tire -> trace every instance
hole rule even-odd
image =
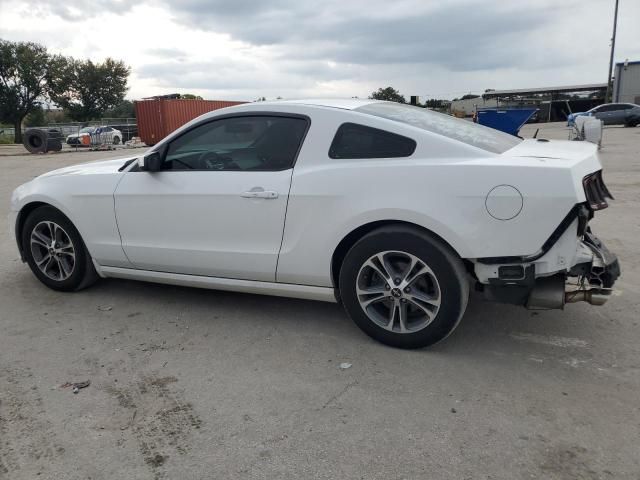
[[[120,138],[117,136],[116,135],[113,139],[113,145],[119,145],[120,143]]]
[[[343,304],[350,318],[368,335],[386,345],[407,349],[422,348],[443,340],[456,328],[466,309],[469,293],[469,283],[464,265],[459,257],[446,245],[434,237],[409,226],[396,225],[384,227],[373,231],[363,237],[349,250],[340,268],[339,289]],[[386,281],[382,273],[388,274],[393,271],[391,281]],[[387,266],[383,269],[378,260],[383,260]],[[365,308],[361,302],[372,300]],[[389,322],[393,310],[393,319]]]
[[[39,129],[30,129],[25,132],[23,139],[23,144],[28,151],[33,154],[38,153],[45,153],[47,149],[48,135],[46,131]]]
[[[56,138],[49,138],[47,141],[47,151],[53,151],[58,152],[62,150],[62,144],[60,140]]]
[[[25,222],[21,234],[22,247],[25,259],[35,276],[44,284],[52,289],[60,291],[75,291],[83,289],[94,283],[98,278],[90,256],[80,235],[70,220],[58,210],[49,206],[42,206],[30,213]],[[52,256],[50,250],[43,245],[51,245],[46,240],[53,238],[51,232],[55,232],[55,237],[58,241],[57,256]],[[38,264],[43,265],[44,269],[40,268]]]

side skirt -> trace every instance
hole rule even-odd
[[[101,266],[97,269],[100,276],[183,286],[228,291],[314,300],[336,303],[334,288],[324,287],[299,285],[223,278],[150,271],[113,267]]]

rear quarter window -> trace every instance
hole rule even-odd
[[[329,150],[329,157],[333,159],[385,158],[395,158],[412,156],[416,148],[416,142],[412,139],[383,130],[353,123],[344,123],[337,130]]]
[[[353,111],[364,113],[410,125],[493,153],[501,154],[520,143],[521,139],[503,132],[465,120],[432,111],[428,109],[391,102],[375,102],[357,108]]]

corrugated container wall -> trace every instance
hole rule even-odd
[[[613,91],[613,103],[631,103],[640,104],[640,61],[627,62],[621,63],[617,63],[615,69]]]
[[[154,145],[181,126],[193,119],[205,113],[218,109],[246,103],[237,101],[198,100],[184,99],[148,99],[134,102],[138,127],[138,134],[147,145]]]

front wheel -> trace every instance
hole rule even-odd
[[[353,246],[347,254],[340,270],[339,287],[341,298],[348,314],[361,329],[373,338],[387,345],[402,348],[421,348],[435,343],[447,337],[457,326],[465,311],[469,293],[469,285],[464,266],[458,256],[439,240],[414,228],[403,226],[389,226],[374,231],[366,235]]]
[[[49,288],[62,291],[73,291],[82,289],[94,283],[98,277],[89,254],[77,230],[68,218],[55,208],[47,206],[37,208],[31,212],[25,221],[21,236],[23,252],[29,266],[37,278]]]
[[[120,138],[116,136],[116,137],[113,138],[113,145],[119,145],[120,143]]]

